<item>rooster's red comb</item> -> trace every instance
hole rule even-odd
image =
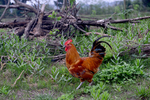
[[[72,42],[72,39],[70,39],[66,41],[65,44],[66,45]]]

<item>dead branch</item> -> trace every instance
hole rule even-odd
[[[6,63],[3,64],[1,61],[1,71],[3,69]]]
[[[22,7],[28,8],[29,9],[35,13],[36,14],[38,14],[38,12],[35,8],[31,6],[21,2],[17,0],[14,0],[16,4]]]
[[[87,33],[87,32],[79,27],[75,24],[73,24],[73,26],[82,32]]]
[[[32,25],[36,22],[37,18],[35,18],[30,21],[25,29],[25,32],[24,32],[26,40],[29,36],[30,30]]]
[[[0,28],[11,28],[23,26],[27,26],[25,25],[30,21],[22,21],[16,22],[12,21],[14,22],[2,23],[0,23]]]
[[[41,28],[42,24],[42,21],[44,13],[45,7],[47,5],[43,4],[41,9],[41,13],[40,13],[36,27],[34,28],[35,30],[34,29],[35,33],[34,36],[37,36],[44,35]]]
[[[9,5],[9,8],[19,8],[21,6],[17,5]],[[8,6],[6,5],[0,5],[0,8],[6,8]]]
[[[150,30],[150,29],[147,29],[143,34],[147,35],[147,34]]]
[[[116,27],[115,27],[108,25],[106,25],[108,29],[109,28],[115,30],[122,31],[124,30]],[[128,30],[123,29],[126,31]]]
[[[20,74],[18,78],[17,78],[12,86],[13,88],[15,86],[17,81],[21,78],[21,76],[24,71],[24,69]]]
[[[6,7],[3,12],[0,18],[0,22],[1,20],[9,7],[10,0],[8,0],[8,5],[7,3]]]
[[[121,56],[128,54],[131,55],[138,55],[133,57],[142,58],[146,58],[150,57],[150,44],[140,44],[139,46],[139,44],[135,46],[130,47],[132,46],[127,45],[125,45],[129,48],[119,54]],[[139,48],[138,48],[140,45],[141,54],[140,55],[138,54]]]
[[[20,39],[23,34],[24,34],[25,28],[26,27],[20,27],[18,31],[17,30],[16,35],[20,36],[19,37]]]
[[[145,16],[147,17],[142,17],[130,19],[117,20],[112,20],[109,22],[113,24],[114,23],[122,23],[131,22],[131,23],[138,20],[149,19],[150,17],[150,16]]]
[[[52,56],[51,55],[52,60],[50,61],[54,62],[65,58],[66,54],[60,54],[62,55]]]

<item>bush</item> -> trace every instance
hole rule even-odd
[[[131,81],[129,82],[134,82],[135,79],[139,76],[143,76],[144,74],[144,72],[142,68],[144,66],[139,66],[139,63],[136,63],[136,65],[133,65],[133,66],[129,64],[125,63],[127,62],[122,62],[120,63],[115,64],[117,65],[113,65],[109,63],[105,66],[107,66],[107,68],[102,69],[100,72],[95,75],[93,79],[94,81],[94,82],[98,83],[99,81],[103,81],[107,83],[122,83],[127,82]],[[140,61],[135,61],[138,62]]]

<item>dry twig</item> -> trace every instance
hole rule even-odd
[[[19,79],[20,79],[22,74],[24,71],[24,69],[19,76],[15,81],[13,85],[11,86],[14,87],[16,83]]]
[[[6,63],[3,64],[1,61],[1,71],[4,67],[4,66]]]
[[[0,18],[0,22],[1,20],[9,7],[10,0],[8,0],[8,4],[7,5]]]

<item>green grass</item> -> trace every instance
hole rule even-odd
[[[88,85],[88,81],[84,83],[78,91],[76,88],[80,83],[79,79],[72,77],[69,73],[65,65],[66,64],[51,62],[51,56],[65,53],[64,48],[60,48],[56,50],[52,49],[53,48],[47,44],[49,43],[45,40],[41,40],[28,41],[23,38],[20,41],[19,38],[13,34],[7,34],[7,31],[3,29],[0,29],[0,61],[2,70],[0,70],[0,99],[14,99],[19,100],[17,99],[55,100],[75,100],[73,99],[82,100],[142,100],[150,100],[150,58],[146,58],[144,59],[135,57],[143,56],[139,46],[137,53],[133,54],[125,54],[121,56],[118,55],[127,50],[128,50],[128,46],[132,46],[150,43],[150,32],[146,35],[142,34],[150,27],[149,20],[144,20],[139,23],[134,25],[134,30],[132,30],[132,24],[118,24],[112,25],[118,27],[123,28],[127,25],[128,32],[115,31],[108,29],[107,34],[114,36],[110,38],[104,38],[101,40],[107,41],[112,46],[113,50],[111,50],[106,44],[105,46],[107,51],[103,63],[100,67],[100,71],[95,75],[93,79],[94,83],[90,88]],[[93,41],[100,36],[92,34],[89,36],[81,36],[79,35],[73,38],[73,43],[76,47],[78,51],[81,56],[87,56],[91,48]],[[90,30],[94,32],[96,31],[104,34],[104,29],[95,29]],[[62,35],[60,40],[60,44],[64,44],[66,40]],[[23,70],[24,72],[13,87],[12,86]],[[141,33],[142,38],[137,37]]]

